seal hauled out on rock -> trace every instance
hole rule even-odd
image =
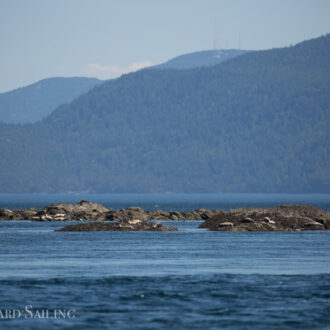
[[[115,221],[114,229],[120,221],[120,228],[135,230],[140,230],[139,228],[148,228],[147,224],[149,220],[205,220],[200,226],[200,228],[207,228],[211,230],[234,231],[290,231],[313,230],[330,230],[330,213],[312,206],[302,205],[284,205],[271,208],[241,208],[228,211],[216,210],[198,209],[184,212],[155,210],[146,211],[138,207],[131,207],[117,210],[109,209],[99,204],[86,201],[81,201],[73,205],[62,203],[46,206],[41,211],[34,208],[18,210],[0,209],[0,220],[22,220],[45,221],[70,221],[74,220],[87,221]],[[225,224],[232,223],[232,225]]]
[[[208,219],[199,226],[201,228],[208,228],[209,230],[220,231],[291,231],[314,230],[330,230],[330,213],[312,206],[300,205],[285,205],[272,208],[242,208],[223,212]]]
[[[154,223],[150,221],[130,220],[126,222],[121,221],[115,222],[91,222],[82,224],[74,225],[70,225],[60,229],[54,230],[60,232],[65,231],[71,231],[69,232],[78,231],[177,231],[179,228],[172,226],[174,227],[165,226],[160,223]]]

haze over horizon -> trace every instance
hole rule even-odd
[[[27,85],[45,78],[57,76],[86,76],[106,79],[118,77],[123,73],[137,70],[144,67],[161,63],[176,56],[196,51],[212,49],[216,42],[216,48],[226,49],[235,48],[259,50],[286,46],[323,35],[330,32],[330,22],[328,18],[330,2],[326,0],[312,1],[308,0],[276,1],[267,2],[260,0],[243,1],[185,0],[179,2],[142,0],[138,2],[129,0],[120,2],[101,0],[94,2],[90,0],[58,1],[54,2],[38,0],[26,2],[18,0],[3,0],[0,4],[0,40],[3,51],[0,55],[0,92],[4,92]]]

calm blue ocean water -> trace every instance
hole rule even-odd
[[[170,225],[178,225],[179,232],[98,232],[90,233],[54,232],[54,229],[62,227],[63,223],[45,223],[26,221],[0,221],[0,327],[4,329],[188,329],[330,329],[330,232],[246,233],[212,232],[197,228],[200,221],[165,222]],[[39,208],[47,204],[60,201],[73,202],[82,199],[92,200],[114,208],[136,205],[149,209],[153,207],[180,210],[204,207],[225,209],[242,206],[266,206],[302,202],[329,209],[329,195],[283,195],[244,195],[206,195],[180,196],[175,199],[171,196],[131,195],[90,195],[86,196],[50,195],[18,195],[1,195],[1,207],[10,207],[5,202],[11,202],[10,208],[35,206]],[[16,319],[1,318],[8,311],[16,310]]]
[[[133,206],[138,206],[146,210],[158,209],[183,211],[200,208],[227,210],[240,207],[270,207],[285,204],[302,204],[313,205],[321,208],[330,211],[330,194],[0,194],[0,208],[8,208],[10,209],[35,207],[39,209],[54,203],[76,203],[82,200],[86,200],[99,203],[109,208],[118,209]]]

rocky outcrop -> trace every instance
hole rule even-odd
[[[50,205],[40,210],[33,209],[25,210],[14,210],[0,209],[0,220],[24,220],[47,221],[63,221],[82,220],[87,221],[104,220],[113,221],[138,219],[143,220],[204,220],[222,212],[221,210],[214,210],[198,209],[185,212],[156,210],[146,211],[138,207],[131,207],[124,209],[115,210],[106,208],[99,204],[86,201],[81,201],[75,205],[62,203]]]
[[[315,230],[330,230],[330,212],[327,212],[313,206],[297,205],[286,205],[272,208],[242,208],[220,213],[208,219],[199,226],[199,228],[207,228],[214,231],[292,231]]]
[[[47,221],[60,221],[83,220],[106,220],[106,214],[110,210],[99,204],[86,201],[81,201],[74,205],[62,203],[47,206],[41,210],[38,210],[34,208],[30,209],[14,210],[0,209],[0,220],[24,220]]]
[[[205,220],[213,216],[220,214],[224,213],[223,212],[222,210],[215,210],[201,209],[197,209],[195,210],[187,211],[182,213],[183,216],[185,220]]]
[[[106,220],[116,221],[123,220],[131,220],[135,219],[144,220],[149,220],[148,217],[148,213],[144,211],[144,210],[138,207],[130,207],[125,209],[113,210],[111,209],[106,212]]]
[[[99,204],[83,200],[74,205],[61,203],[59,204],[54,204],[46,207],[37,213],[33,219],[33,220],[46,221],[55,221],[78,220],[106,220],[106,215],[109,210],[103,206]]]
[[[32,220],[34,216],[35,217],[38,212],[38,210],[34,208],[30,208],[32,209],[13,210],[5,209],[0,209],[0,220]]]
[[[129,207],[129,208],[117,210],[109,210],[106,219],[109,220],[135,219],[148,220],[204,220],[210,217],[222,212],[221,210],[214,210],[198,209],[185,212],[181,213],[177,211],[170,211],[156,210],[146,211],[138,207]]]
[[[138,207],[132,207],[117,210],[109,209],[99,204],[86,201],[81,201],[74,205],[61,203],[48,206],[40,210],[33,209],[19,210],[0,209],[0,220],[23,220],[46,221],[72,221],[76,220],[87,221],[116,221],[122,225],[126,224],[130,221],[143,221],[152,220],[156,221],[165,220],[206,220],[200,226],[200,228],[207,228],[211,230],[228,231],[279,231],[322,230],[330,229],[330,213],[312,206],[296,205],[279,206],[272,208],[242,208],[229,211],[200,209],[183,212],[156,210],[146,211]],[[117,228],[116,225],[110,227]]]
[[[64,232],[87,231],[178,231],[177,227],[172,226],[168,227],[160,223],[154,223],[149,221],[133,220],[127,220],[129,221],[106,222],[91,222],[82,224],[74,225],[70,225],[55,231],[61,232],[64,231]]]

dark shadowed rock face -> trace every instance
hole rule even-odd
[[[149,215],[144,210],[138,207],[128,207],[130,208],[115,210],[109,210],[106,214],[106,220],[116,221],[123,220],[131,220],[135,219],[144,220],[149,220],[147,215]]]
[[[118,221],[120,222],[93,222],[75,225],[70,225],[55,231],[70,231],[68,232],[77,231],[178,231],[177,227],[167,227],[160,223],[155,223],[147,221],[135,220],[129,220],[124,222]]]
[[[312,206],[298,205],[286,205],[272,208],[242,208],[223,212],[208,219],[199,226],[199,228],[207,228],[214,231],[291,231],[314,230],[330,230],[330,213]]]

